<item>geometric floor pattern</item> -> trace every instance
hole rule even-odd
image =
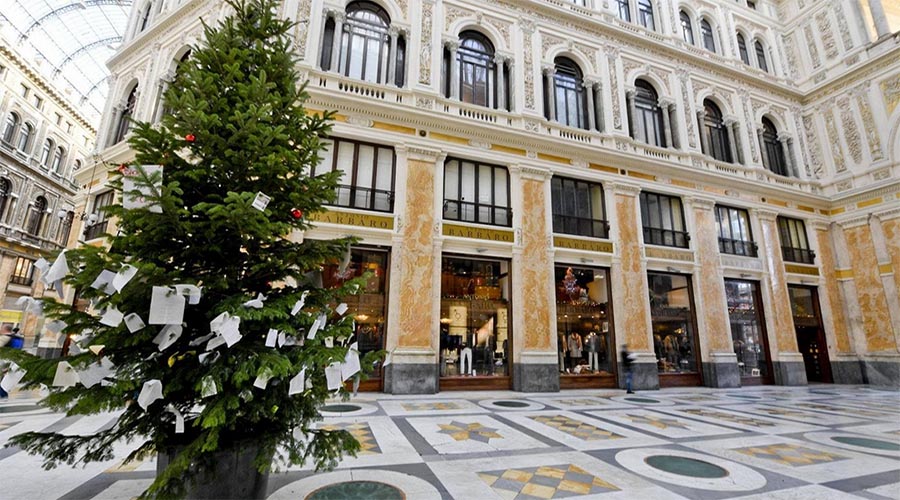
[[[647,391],[626,398],[622,390],[569,390],[554,394],[501,391],[474,391],[415,396],[363,393],[342,404],[352,408],[341,416],[325,417],[318,427],[347,430],[362,445],[358,456],[342,459],[334,471],[315,473],[296,463],[269,477],[269,499],[302,499],[326,486],[344,483],[378,487],[409,499],[535,499],[588,497],[613,500],[634,498],[719,500],[724,499],[900,499],[900,392],[865,386],[814,385],[806,387],[755,386],[736,389],[682,388]],[[0,400],[0,499],[130,499],[140,494],[155,477],[156,458],[126,465],[121,462],[138,444],[117,442],[112,460],[72,468],[63,466],[48,471],[41,468],[41,458],[4,446],[12,435],[30,431],[57,431],[69,434],[90,433],[108,426],[114,414],[72,418],[37,407],[38,393],[13,393],[9,400]],[[365,407],[365,414],[352,414],[353,404]]]

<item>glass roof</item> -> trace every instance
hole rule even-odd
[[[22,57],[33,64],[61,94],[68,96],[69,100],[97,127],[107,95],[107,80],[109,72],[105,64],[122,42],[133,0],[0,0],[3,5],[0,15],[0,25],[5,38],[13,44]]]

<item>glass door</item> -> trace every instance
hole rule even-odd
[[[822,323],[817,289],[813,287],[789,285],[788,289],[798,345],[798,349],[803,356],[808,382],[833,383],[827,344]]]
[[[700,371],[700,360],[693,303],[691,276],[678,274],[650,271],[648,275],[648,285],[650,293],[650,304],[654,346],[657,362],[661,387],[684,386],[697,386],[702,384],[702,377]]]
[[[557,315],[557,347],[560,376],[560,389],[589,388],[616,388],[616,355],[610,296],[609,270],[604,268],[581,268],[563,265],[555,267]]]
[[[732,279],[725,279],[725,287],[733,345],[743,385],[772,384],[773,380],[761,298],[758,282]]]

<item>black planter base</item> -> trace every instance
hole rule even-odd
[[[258,447],[251,445],[237,446],[233,449],[220,451],[215,454],[213,467],[198,469],[192,482],[186,482],[185,487],[185,498],[209,500],[216,499],[263,499],[267,498],[268,478],[268,473],[260,473],[253,464],[258,452]],[[159,453],[157,463],[157,474],[162,473],[169,463],[183,448],[179,447],[169,448],[166,453]]]

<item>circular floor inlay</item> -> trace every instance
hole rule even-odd
[[[525,408],[531,406],[527,403],[516,401],[512,401],[501,400],[497,401],[494,401],[493,404],[498,406],[512,408]]]
[[[626,397],[625,400],[627,401],[639,403],[659,403],[660,401],[655,399],[636,397]]]
[[[37,405],[15,405],[13,406],[0,406],[0,413],[14,413],[30,411],[35,411],[42,410],[42,407]]]
[[[727,470],[711,463],[691,458],[668,455],[656,455],[645,458],[645,462],[652,467],[667,472],[679,475],[700,478],[720,478],[725,477],[729,474]]]
[[[362,409],[362,407],[357,405],[349,404],[331,404],[329,405],[325,405],[321,407],[321,411],[336,413],[341,413],[354,412]]]
[[[350,481],[328,485],[318,489],[305,498],[308,500],[346,500],[367,498],[383,500],[404,500],[405,496],[402,491],[395,487],[384,483],[373,481]]]
[[[881,450],[896,451],[900,451],[900,444],[886,441],[879,440],[860,437],[844,436],[835,436],[830,439],[839,443]]]

